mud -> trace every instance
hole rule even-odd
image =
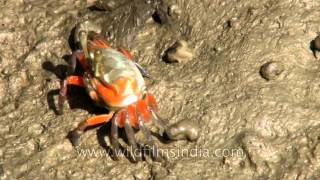
[[[298,1],[280,0],[249,0],[245,1],[227,0],[201,0],[192,1],[180,0],[146,1],[142,0],[128,1],[101,1],[98,6],[94,6],[95,1],[82,2],[77,0],[63,1],[35,1],[1,0],[0,5],[0,144],[0,179],[85,179],[224,179],[318,179],[320,167],[320,120],[319,104],[320,84],[319,61],[314,57],[311,46],[319,30],[320,16],[320,2],[309,0]],[[115,162],[106,152],[110,144],[108,136],[110,127],[108,125],[89,130],[81,137],[81,150],[94,150],[101,153],[85,157],[72,147],[66,136],[81,121],[98,113],[94,105],[82,89],[72,88],[69,93],[69,99],[62,116],[57,116],[53,106],[57,103],[59,80],[64,77],[66,70],[66,60],[76,46],[73,40],[73,33],[77,24],[88,20],[98,25],[112,46],[128,48],[133,54],[136,61],[146,68],[157,81],[149,84],[149,90],[158,98],[160,112],[170,125],[186,120],[196,124],[200,127],[200,137],[197,142],[181,141],[166,142],[155,136],[159,149],[172,150],[175,154],[165,163],[154,162],[149,159],[133,164],[126,156]],[[192,60],[177,63],[168,63],[164,62],[165,52],[178,41],[186,41],[193,52]],[[269,62],[280,62],[283,66],[283,71],[274,78],[267,80],[262,77],[260,71],[262,66]],[[230,154],[231,150],[237,150],[243,154]],[[177,154],[181,150],[190,151],[193,155],[189,153]],[[211,157],[207,157],[206,150],[210,151]],[[195,155],[193,150],[203,151]]]

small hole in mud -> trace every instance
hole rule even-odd
[[[106,9],[104,9],[95,5],[94,5],[87,8],[91,11],[106,11]]]
[[[153,20],[157,23],[162,24],[162,22],[160,16],[158,12],[156,12],[152,14],[152,16]]]
[[[227,23],[226,23],[228,28],[231,28],[232,26],[232,21],[230,20],[228,20]]]
[[[53,81],[49,78],[46,78],[45,80],[46,82],[50,82]]]

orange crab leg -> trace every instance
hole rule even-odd
[[[67,98],[67,85],[74,85],[82,87],[85,87],[83,80],[83,78],[79,76],[69,76],[62,81],[61,82],[61,87],[59,92],[58,107],[58,114],[62,114],[63,112],[63,105],[65,101]]]
[[[84,54],[82,54],[78,59],[81,65],[86,72],[90,72],[89,68],[86,62],[86,60]]]
[[[73,76],[68,76],[67,79],[67,84],[70,85],[74,85],[82,87],[85,87],[85,85],[83,81],[83,77],[79,76],[77,76],[71,75]]]
[[[145,97],[145,99],[147,103],[147,105],[150,105],[153,109],[157,110],[157,104],[155,99],[152,94],[148,93],[147,93]]]
[[[134,105],[129,105],[127,109],[127,111],[130,121],[131,126],[136,127],[138,127],[139,123],[138,125],[138,121],[136,111],[136,106]]]
[[[83,82],[83,77],[79,76],[75,76],[74,75],[67,77],[67,84],[70,85],[74,85],[82,87],[85,87],[84,80]],[[95,91],[91,91],[90,90],[89,95],[91,98],[93,100],[97,102],[101,100],[99,98]]]
[[[120,111],[119,113],[118,111],[117,117],[118,125],[121,129],[124,125],[124,121],[125,119],[124,115],[124,111]]]
[[[144,100],[138,100],[137,105],[137,110],[141,115],[144,120],[144,121],[148,121],[150,118],[150,113],[147,108],[147,106]]]
[[[118,48],[119,53],[120,52],[129,59],[132,60],[133,58],[133,57],[129,51],[125,49],[121,48]]]
[[[95,39],[88,41],[88,49],[90,50],[100,48],[110,48],[110,47],[105,40],[104,40],[100,38],[95,38]]]
[[[107,48],[111,48],[110,47],[107,42],[103,39],[96,39],[95,42],[99,47]]]
[[[110,112],[109,114],[104,114],[93,117],[83,121],[79,123],[77,128],[75,129],[68,135],[73,145],[75,146],[79,145],[79,140],[80,136],[86,129],[87,128],[91,126],[97,125],[108,121],[113,118],[114,112]]]
[[[88,126],[92,126],[103,123],[108,121],[112,118],[114,113],[112,112],[108,114],[104,114],[93,117],[86,120],[85,122],[87,125]]]

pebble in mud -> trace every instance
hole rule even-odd
[[[0,134],[5,134],[9,132],[10,130],[10,129],[9,125],[0,125]],[[1,86],[0,85],[0,87],[1,87]],[[1,92],[1,91],[0,90],[0,92]],[[0,95],[0,97],[1,97],[1,96]]]
[[[37,152],[38,145],[36,141],[37,140],[32,139],[28,141],[22,145],[24,147],[21,149],[21,153],[26,156],[29,156],[35,153],[36,152]]]
[[[199,137],[199,127],[195,124],[189,121],[185,120],[172,125],[166,132],[166,135],[172,140],[182,140],[187,139],[190,141],[196,141]]]
[[[168,172],[165,168],[161,166],[161,164],[156,163],[152,166],[151,173],[154,179],[165,179],[167,177],[168,173]]]
[[[102,1],[92,2],[91,4],[98,8],[98,9],[109,10],[113,10],[118,6],[117,2],[113,1],[115,0],[112,0],[108,1]]]
[[[30,126],[29,126],[27,130],[29,134],[30,133],[36,135],[40,135],[43,131],[44,130],[42,125],[40,124],[35,124]]]
[[[178,5],[174,4],[172,6],[171,4],[168,8],[168,15],[171,16],[178,16],[179,17],[181,15],[182,11],[180,7]]]
[[[260,70],[260,73],[263,78],[267,80],[274,80],[284,71],[284,67],[282,63],[273,61],[269,62],[268,62],[263,65]]]
[[[194,55],[194,50],[190,48],[189,47],[187,41],[181,40],[179,40],[171,47],[165,52],[164,61],[170,63],[179,62],[186,62],[192,60],[192,59]]]

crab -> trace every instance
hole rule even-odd
[[[160,135],[165,136],[170,140],[176,140],[187,139],[191,141],[197,140],[199,136],[198,127],[189,121],[183,121],[170,126],[159,116],[157,104],[155,97],[147,90],[144,77],[153,79],[147,71],[143,67],[133,60],[133,57],[128,50],[121,48],[112,48],[101,35],[95,31],[87,30],[80,30],[76,34],[76,41],[79,41],[80,49],[72,53],[66,78],[61,83],[58,102],[58,113],[62,115],[64,103],[67,98],[68,85],[73,85],[85,88],[88,94],[97,105],[107,109],[108,113],[95,116],[80,122],[76,128],[69,133],[69,138],[74,147],[79,147],[80,137],[88,127],[99,125],[111,121],[111,127],[110,142],[115,152],[119,152],[120,148],[118,128],[124,128],[131,150],[131,155],[134,161],[141,160],[141,155],[135,137],[135,130],[141,130],[146,140],[146,146],[152,149],[151,154],[154,160],[159,158],[156,146],[149,129],[146,124],[150,122],[159,128]],[[73,75],[78,61],[84,70],[83,76]],[[114,153],[116,160],[118,153]]]

